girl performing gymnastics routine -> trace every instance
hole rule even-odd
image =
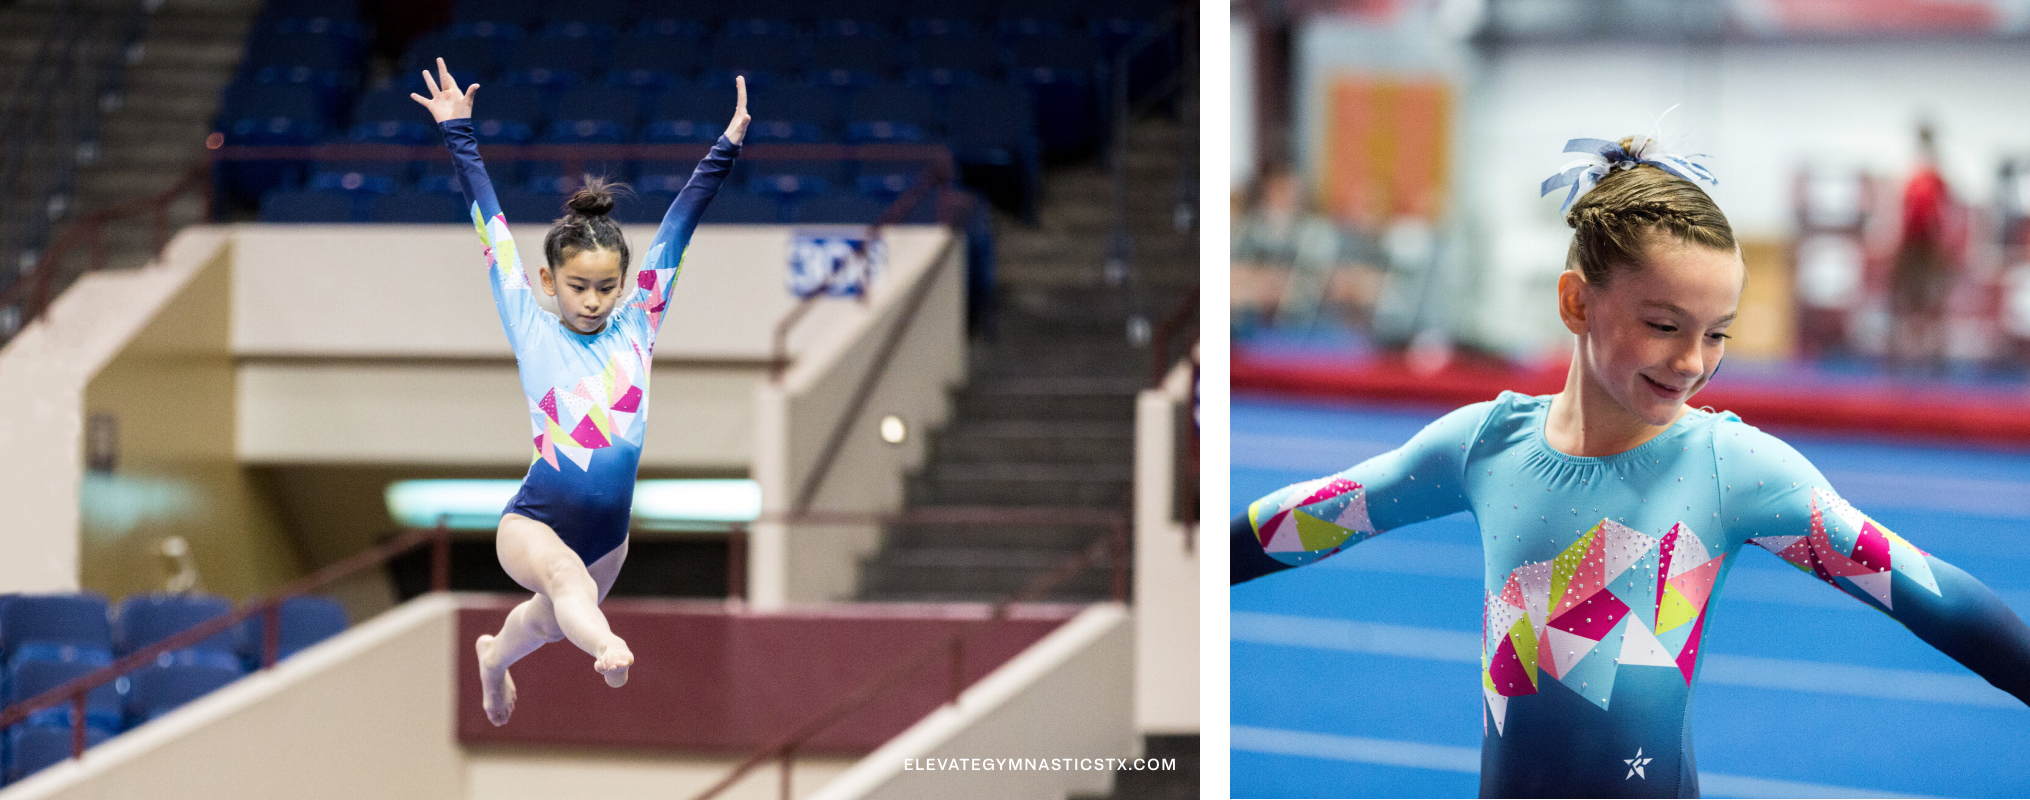
[[[634,280],[628,280],[630,251],[619,227],[608,215],[614,203],[604,184],[592,180],[569,200],[569,213],[554,223],[544,241],[540,286],[558,302],[556,317],[540,308],[479,156],[471,116],[477,83],[460,92],[441,58],[436,79],[424,72],[432,96],[411,95],[431,112],[443,132],[486,256],[496,307],[516,357],[533,429],[534,456],[521,488],[504,512],[495,540],[501,565],[515,581],[536,594],[510,612],[498,636],[480,636],[476,643],[485,711],[494,725],[507,723],[516,697],[508,667],[546,643],[566,638],[595,658],[594,668],[615,688],[625,684],[634,657],[598,609],[626,557],[630,509],[648,407],[650,361],[660,323],[685,250],[701,216],[730,169],[748,125],[744,79],[736,79],[737,99],[732,121],[669,208]]]
[[[1901,538],[1845,501],[1798,451],[1727,412],[1694,409],[1687,402],[1717,370],[1746,275],[1729,223],[1708,195],[1688,178],[1711,176],[1684,158],[1659,154],[1648,139],[1619,141],[1575,140],[1566,148],[1590,157],[1545,183],[1545,192],[1569,186],[1567,222],[1576,232],[1558,288],[1558,312],[1577,340],[1565,387],[1556,395],[1532,397],[1510,393],[1448,413],[1396,449],[1334,475],[1284,488],[1256,501],[1231,524],[1232,580],[1236,583],[1323,559],[1381,532],[1462,511],[1475,515],[1484,552],[1481,796],[1694,797],[1698,792],[1688,714],[1706,615],[1746,544],[1756,545],[1902,623],[1916,635],[2022,701],[2030,702],[2030,629],[1981,582]]]

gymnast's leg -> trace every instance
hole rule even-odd
[[[587,567],[547,524],[512,513],[503,517],[496,541],[501,564],[511,577],[537,594],[511,611],[498,636],[480,636],[475,645],[481,673],[484,706],[493,724],[504,725],[513,710],[515,689],[507,668],[545,643],[568,639],[595,658],[595,667],[612,687],[625,684],[633,657],[625,643],[611,631],[597,605],[610,590],[628,551],[625,542]]]

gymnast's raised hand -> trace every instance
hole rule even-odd
[[[473,91],[479,91],[479,83],[474,83],[460,92],[459,86],[451,80],[451,69],[445,66],[445,59],[436,59],[436,71],[445,78],[442,84],[432,78],[427,68],[422,71],[422,80],[430,86],[430,95],[426,97],[410,90],[410,98],[430,111],[430,116],[440,122],[447,120],[464,120],[473,114]],[[744,88],[741,92],[741,108],[747,107],[747,92]],[[741,130],[747,130],[747,116],[740,114]]]

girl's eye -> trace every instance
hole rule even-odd
[[[1643,323],[1665,333],[1677,333],[1677,325],[1656,325],[1656,323]],[[1713,341],[1719,341],[1719,339],[1735,339],[1724,333],[1712,333]]]

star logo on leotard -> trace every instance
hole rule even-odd
[[[1641,748],[1639,746],[1636,756],[1630,759],[1624,759],[1625,764],[1629,765],[1629,771],[1624,780],[1633,777],[1642,777],[1646,780],[1643,767],[1654,758],[1643,757]]]

